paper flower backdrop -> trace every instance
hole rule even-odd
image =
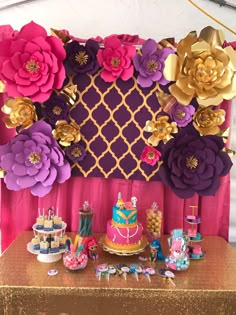
[[[99,73],[101,79],[108,83],[118,80],[126,81],[135,76],[139,85],[144,89],[156,84],[159,92],[155,95],[160,105],[156,120],[147,120],[143,133],[147,132],[146,145],[141,149],[139,157],[141,163],[145,163],[158,170],[161,180],[167,185],[181,198],[189,198],[195,193],[202,195],[214,195],[220,185],[219,176],[225,176],[230,170],[232,163],[227,152],[224,134],[228,131],[221,128],[225,120],[225,111],[217,107],[223,100],[232,100],[236,95],[236,52],[231,45],[225,45],[222,32],[209,27],[202,30],[198,36],[193,31],[178,43],[165,40],[158,43],[153,39],[146,40],[141,47],[133,44],[128,35],[122,36],[112,35],[104,39],[103,44],[96,39],[90,39],[82,43],[66,31],[52,30],[52,36],[48,35],[43,27],[32,22],[27,24],[18,32],[9,27],[0,28],[0,78],[6,98],[1,110],[6,114],[4,121],[7,128],[16,128],[16,136],[7,144],[0,146],[0,166],[5,172],[4,180],[8,189],[17,190],[29,188],[34,195],[42,197],[50,192],[55,182],[62,183],[71,176],[70,163],[81,163],[89,154],[83,144],[80,127],[69,113],[78,98],[77,85],[85,74],[93,75]],[[66,85],[72,76],[75,85]]]

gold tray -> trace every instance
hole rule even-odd
[[[126,250],[115,250],[109,247],[106,243],[106,235],[103,235],[100,239],[100,244],[103,250],[108,252],[111,254],[115,254],[121,256],[129,256],[133,255],[138,254],[144,251],[146,246],[149,244],[148,239],[143,234],[140,246],[141,247],[137,250],[130,251]]]

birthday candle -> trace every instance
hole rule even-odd
[[[40,208],[38,208],[38,215],[40,218]]]

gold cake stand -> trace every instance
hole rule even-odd
[[[140,249],[132,250],[117,250],[113,249],[107,245],[106,240],[106,235],[103,235],[100,239],[100,244],[103,250],[108,252],[111,254],[115,254],[121,256],[129,256],[133,255],[138,254],[144,251],[146,247],[149,243],[147,237],[143,235],[141,241],[139,248]]]

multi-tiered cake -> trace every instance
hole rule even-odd
[[[105,245],[111,249],[119,251],[134,251],[139,250],[143,245],[142,235],[143,229],[142,224],[138,223],[137,216],[137,212],[136,203],[137,199],[134,197],[131,198],[131,202],[124,202],[121,197],[121,195],[119,192],[117,204],[113,206],[112,219],[107,222],[107,229],[105,239]]]

